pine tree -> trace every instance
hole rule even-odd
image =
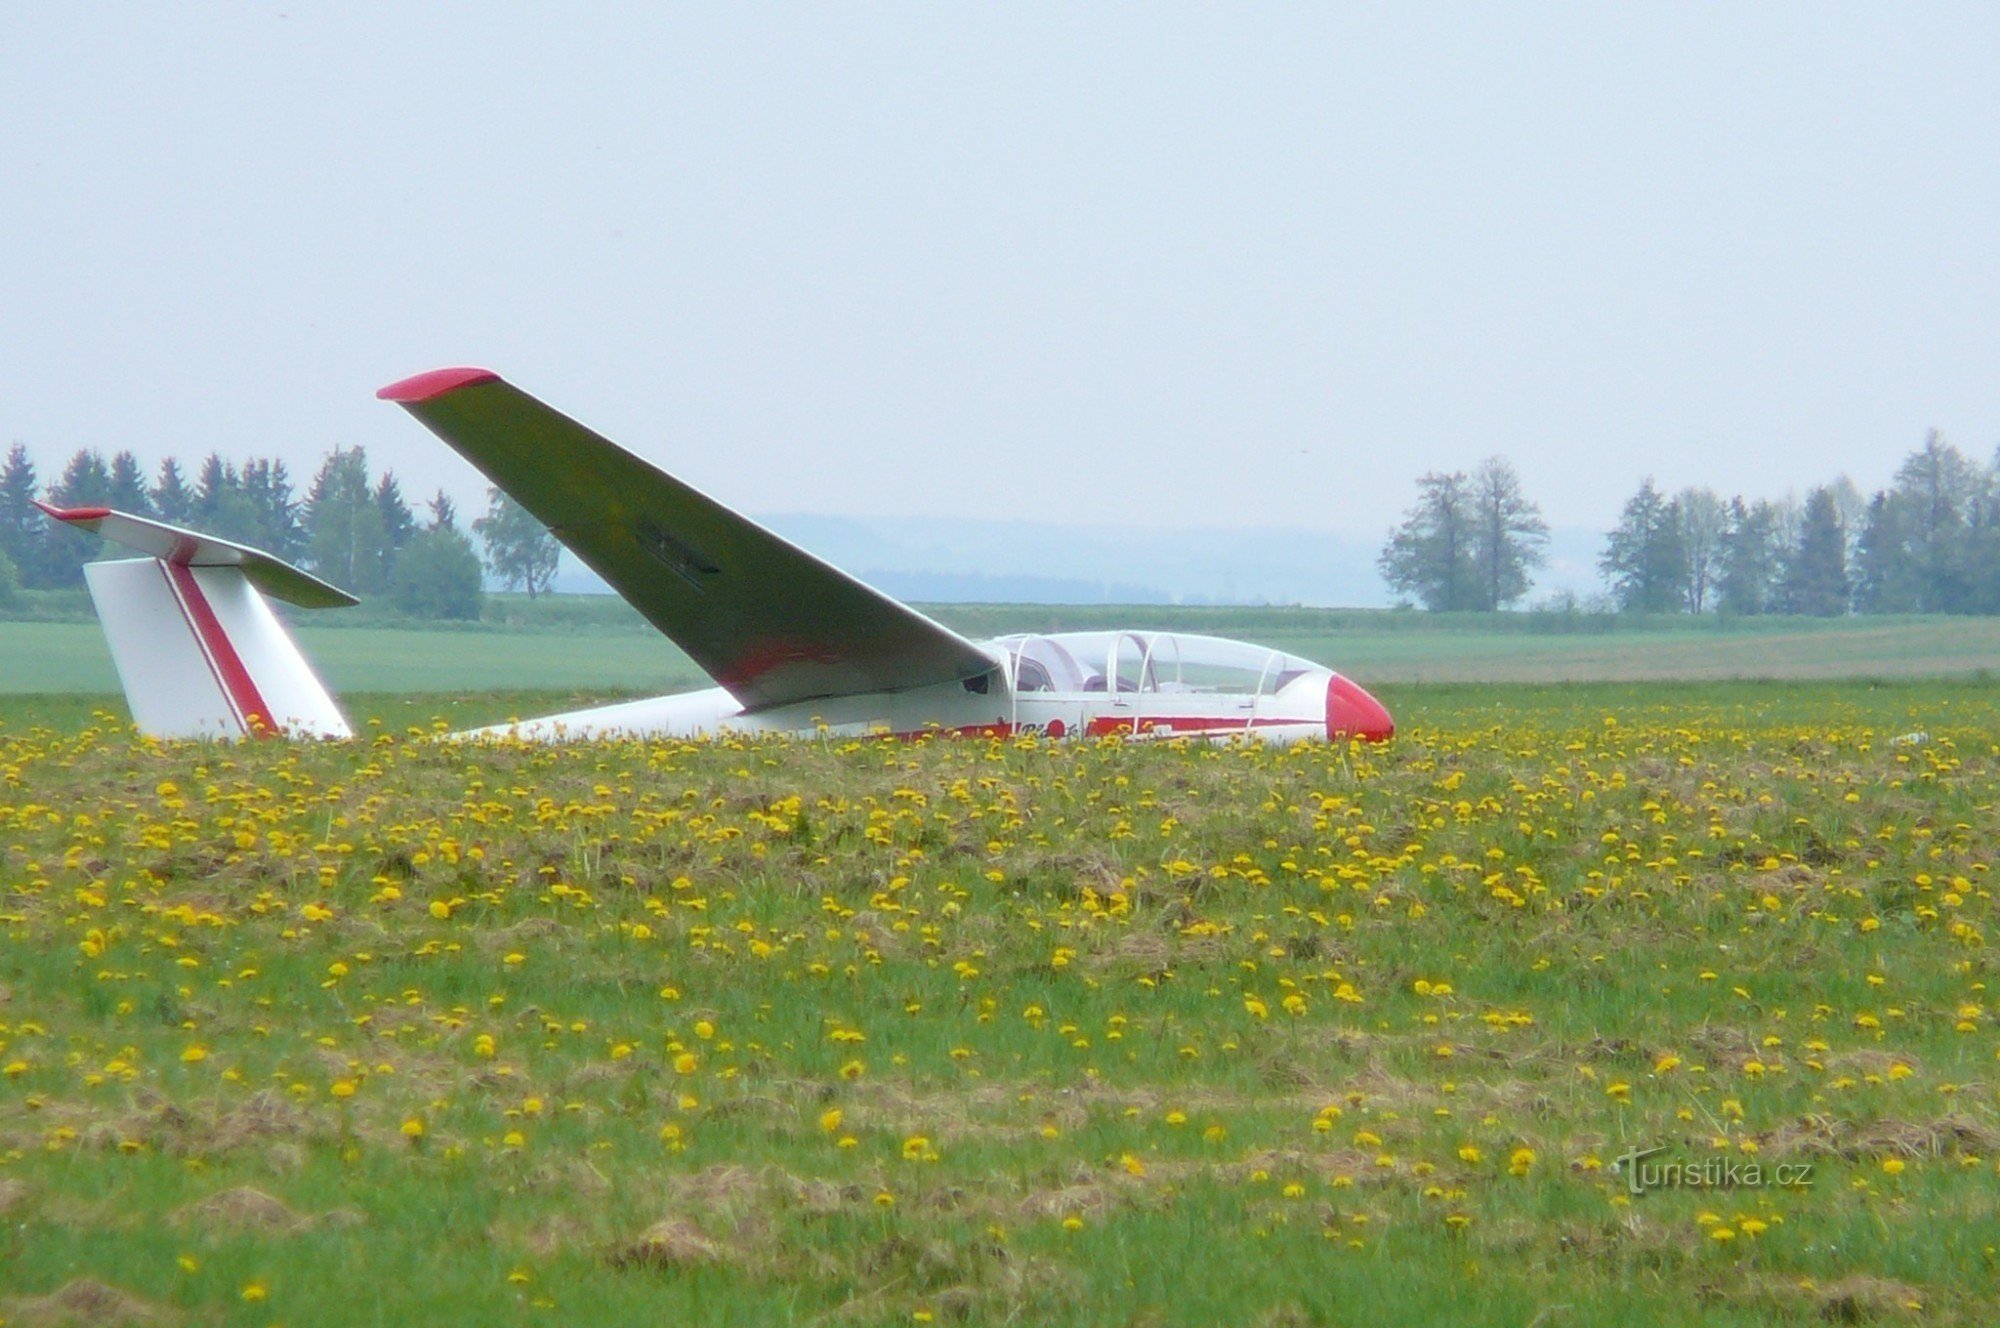
[[[1473,510],[1472,559],[1477,589],[1475,606],[1490,611],[1505,608],[1527,593],[1530,583],[1529,572],[1546,561],[1547,526],[1536,505],[1523,495],[1517,473],[1503,457],[1486,459],[1472,477],[1470,487]]]
[[[1662,497],[1649,476],[1622,510],[1620,524],[1608,537],[1606,550],[1599,563],[1622,610],[1629,612],[1672,612],[1686,607],[1687,564],[1677,503]]]
[[[1876,614],[1920,613],[1926,596],[1919,569],[1909,553],[1909,504],[1904,496],[1879,490],[1869,502],[1856,548],[1854,570],[1855,602],[1860,612]]]
[[[1755,615],[1773,611],[1777,595],[1776,584],[1779,573],[1778,514],[1774,504],[1761,500],[1747,506],[1740,496],[1731,500],[1719,551],[1715,607],[1724,614]]]
[[[1846,566],[1846,535],[1840,521],[1836,498],[1831,487],[1819,487],[1807,496],[1799,539],[1785,558],[1780,597],[1787,612],[1820,617],[1838,616],[1847,613],[1851,589]]]
[[[117,510],[142,517],[149,517],[155,515],[143,472],[134,455],[128,450],[122,450],[113,457],[110,468],[108,505]]]
[[[488,513],[474,521],[471,527],[486,547],[486,566],[503,587],[524,589],[531,599],[548,589],[558,567],[561,545],[542,523],[499,488],[490,488]]]
[[[1983,614],[2000,614],[2000,449],[1996,449],[1992,466],[1981,476],[1976,496],[1968,515],[1966,557],[1970,611]]]
[[[1479,604],[1479,571],[1474,562],[1476,516],[1470,485],[1464,473],[1429,472],[1418,478],[1419,498],[1392,535],[1377,560],[1384,581],[1407,602],[1413,598],[1432,611],[1470,610]]]
[[[299,525],[299,505],[293,495],[284,461],[252,458],[243,465],[240,484],[246,518],[255,529],[255,537],[246,541],[280,558],[294,561],[301,552],[303,543]]]
[[[417,522],[401,493],[399,483],[391,472],[384,472],[374,490],[373,500],[382,534],[380,553],[381,565],[376,575],[383,590],[392,587],[395,561],[417,530]]]
[[[194,493],[187,485],[178,461],[168,456],[162,463],[149,495],[153,510],[161,520],[174,525],[186,525],[193,517]]]
[[[1896,474],[1893,495],[1903,503],[1903,555],[1914,566],[1921,588],[1920,612],[1963,612],[1968,606],[1968,570],[1965,565],[1966,507],[1977,485],[1977,471],[1961,453],[1933,429],[1922,448],[1908,456]]]
[[[58,522],[48,522],[42,539],[41,568],[44,584],[57,587],[83,584],[82,566],[99,552],[100,542],[96,536],[87,536]],[[50,491],[50,502],[59,507],[109,506],[111,495],[111,475],[102,455],[91,449],[82,449],[75,453]]]
[[[23,585],[38,585],[43,534],[48,522],[32,504],[40,495],[39,477],[24,445],[15,442],[9,450],[4,466],[0,468],[0,551],[11,561]]]
[[[336,448],[324,461],[311,486],[305,505],[305,561],[317,576],[362,596],[386,590],[385,531],[369,484],[365,450]]]

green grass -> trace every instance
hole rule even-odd
[[[2000,664],[2000,620],[1944,617],[1897,619],[1635,619],[1554,615],[1437,615],[1304,609],[1051,608],[1036,606],[933,606],[932,613],[971,636],[1126,625],[1200,632],[1255,640],[1326,663],[1372,686],[1400,682],[1508,682],[1669,679],[1918,677],[1983,673]],[[656,693],[709,685],[703,673],[620,602],[603,596],[499,600],[488,623],[425,628],[346,618],[338,614],[300,615],[300,643],[335,693],[560,689]],[[116,692],[116,675],[94,622],[0,622],[0,693]]]
[[[135,742],[76,698],[0,699],[0,1314],[9,1324],[56,1322],[58,1305],[114,1295],[187,1322],[1368,1324],[1995,1322],[2000,1213],[1992,864],[2000,850],[2000,686],[1968,681],[1394,688],[1405,731],[1385,748],[753,741],[464,748],[405,738],[449,702],[413,694],[350,697],[366,742],[224,746]],[[1660,1144],[1676,1159],[1813,1165],[1810,1186],[1630,1194],[1608,1167],[1628,1146]],[[561,697],[476,696],[472,711]]]

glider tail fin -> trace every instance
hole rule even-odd
[[[152,556],[87,563],[84,572],[135,724],[144,734],[161,738],[352,737],[346,720],[265,597],[265,590],[284,598],[321,603],[352,602],[351,598],[260,552],[105,509],[45,509],[54,518],[99,534]]]

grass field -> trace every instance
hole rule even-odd
[[[1136,624],[1252,639],[1329,664],[1366,683],[1775,678],[1925,677],[1990,671],[2000,666],[2000,619],[1626,619],[1585,615],[1436,615],[1338,610],[1128,607],[932,606],[933,613],[976,639],[1016,631],[1074,630]],[[618,600],[569,595],[535,602],[501,601],[486,624],[425,628],[329,615],[304,616],[298,635],[308,655],[337,694],[358,691],[448,693],[470,696],[496,689],[554,689],[656,693],[709,685],[697,668]],[[100,631],[92,620],[0,622],[0,694],[117,693],[117,680]]]
[[[418,739],[432,697],[349,698],[373,739],[342,745],[158,746],[88,723],[89,697],[0,701],[0,1315],[7,1323],[629,1323],[1538,1324],[1993,1323],[2000,1313],[2000,1130],[1990,868],[2000,847],[2000,686],[1966,682],[1387,688],[1405,727],[1387,747],[1267,749],[1035,742],[634,744],[552,749],[446,747]],[[562,698],[475,698],[474,710]]]

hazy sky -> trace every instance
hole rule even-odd
[[[2000,438],[2000,7],[1977,5],[988,6],[660,7],[479,4],[6,5],[0,8],[0,437],[53,457],[85,444],[158,455],[279,453],[305,478],[327,447],[360,443],[417,491],[480,492],[472,472],[373,389],[440,363],[482,363],[726,500],[759,511],[1018,515],[1066,521],[1384,529],[1411,499],[1415,474],[1507,453],[1557,525],[1605,526],[1642,475],[1771,495],[1845,470],[1872,489],[1932,425],[1982,457]]]

